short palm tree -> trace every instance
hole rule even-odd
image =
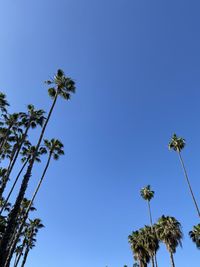
[[[161,241],[165,244],[168,251],[170,255],[171,265],[172,267],[176,267],[175,266],[173,255],[176,251],[177,246],[180,245],[181,245],[181,241],[183,236],[181,228],[181,225],[174,217],[166,216],[163,215],[158,221],[155,225],[155,228],[156,234],[160,241]]]
[[[193,228],[189,233],[189,235],[192,240],[196,245],[197,248],[200,249],[200,224],[199,224],[195,226],[193,226]]]
[[[170,142],[169,143],[169,147],[170,151],[172,149],[177,152],[183,169],[184,175],[186,180],[192,197],[195,207],[197,211],[198,216],[200,217],[200,211],[196,200],[193,192],[191,184],[189,180],[189,179],[184,162],[182,157],[181,152],[184,148],[186,143],[185,144],[185,139],[182,138],[177,136],[175,133],[172,137]]]
[[[141,267],[146,267],[150,260],[150,256],[145,246],[144,241],[143,235],[142,235],[140,230],[138,231],[133,231],[131,235],[129,235],[128,240],[131,246],[131,249],[133,253],[134,257],[135,260],[139,262],[140,266]]]
[[[148,253],[151,258],[152,264],[153,267],[155,266],[154,262],[154,258],[158,249],[159,249],[159,241],[156,235],[155,230],[152,226],[145,226],[144,228],[140,229],[140,233],[144,243],[145,249],[146,249]]]

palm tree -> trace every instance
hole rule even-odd
[[[150,222],[151,226],[153,226],[153,223],[151,209],[150,202],[151,200],[154,196],[155,192],[151,190],[151,186],[149,185],[147,185],[147,186],[141,189],[140,194],[141,192],[141,196],[146,202],[147,200],[149,214]],[[157,252],[155,252],[152,259],[152,266],[154,266],[154,257],[155,259],[156,267],[158,266],[157,262],[156,253]]]
[[[26,248],[24,254],[24,256],[21,267],[24,267],[27,260],[28,254],[31,248],[32,250],[35,245],[36,241],[36,236],[39,230],[40,229],[44,227],[44,226],[41,222],[41,220],[37,218],[38,219],[30,220],[28,221],[30,222],[29,224],[26,231],[25,235],[26,243],[25,241]]]
[[[176,251],[177,246],[180,245],[181,247],[181,241],[183,236],[181,228],[181,225],[174,217],[166,216],[163,215],[158,221],[155,226],[155,228],[157,236],[161,242],[162,241],[165,244],[168,251],[170,255],[171,265],[172,267],[176,267],[175,266],[173,255]]]
[[[5,265],[6,260],[8,255],[9,247],[9,241],[12,236],[14,232],[16,227],[16,223],[15,218],[16,218],[20,208],[20,205],[23,199],[32,173],[32,169],[34,165],[36,155],[41,143],[47,126],[54,108],[57,101],[58,96],[60,96],[67,100],[71,99],[70,98],[71,94],[75,92],[75,85],[74,81],[70,78],[65,76],[64,72],[62,70],[58,70],[57,73],[52,80],[47,81],[47,84],[55,86],[48,89],[49,95],[53,98],[53,102],[45,122],[40,135],[38,142],[36,146],[36,150],[34,155],[30,161],[27,170],[25,174],[16,200],[13,208],[9,215],[7,228],[1,242],[0,247],[0,267]]]
[[[0,197],[1,197],[5,189],[10,175],[15,164],[21,149],[21,148],[25,141],[29,130],[31,128],[35,129],[37,125],[43,126],[45,119],[43,110],[35,110],[35,107],[32,105],[28,105],[27,110],[28,108],[27,113],[19,113],[18,118],[19,116],[21,120],[19,123],[20,126],[24,124],[25,128],[24,134],[21,130],[20,132],[20,136],[19,137],[17,133],[15,133],[15,137],[16,143],[14,147],[15,148],[13,157],[11,157],[11,163],[5,178],[4,181],[5,181],[3,185],[1,186],[0,191]]]
[[[29,205],[26,212],[26,216],[28,216],[28,214],[29,210],[33,203],[38,192],[40,188],[47,171],[48,168],[51,160],[53,156],[54,161],[55,160],[58,160],[61,155],[64,155],[63,144],[57,139],[51,139],[50,141],[46,139],[45,138],[44,143],[46,148],[49,152],[48,159],[45,167],[39,182],[33,195]]]
[[[1,113],[7,113],[7,109],[6,109],[9,105],[9,104],[6,99],[6,95],[4,93],[0,92],[0,107]]]
[[[3,205],[0,210],[0,215],[1,215],[5,207],[5,206],[9,199],[20,177],[23,171],[27,164],[28,163],[35,152],[35,146],[32,146],[30,142],[28,141],[27,140],[24,144],[24,145],[22,148],[22,153],[21,151],[22,158],[21,160],[23,164],[17,176],[16,177],[14,182],[11,188],[5,201],[4,207]],[[47,151],[46,151],[45,147],[40,147],[38,153],[37,151],[37,156],[35,159],[36,162],[41,162],[40,157],[41,155],[46,154]]]
[[[181,153],[182,149],[184,148],[186,143],[185,144],[185,139],[182,138],[177,136],[175,133],[172,137],[170,142],[169,143],[169,147],[170,151],[172,149],[177,152],[183,169],[184,175],[186,180],[192,197],[195,207],[197,211],[198,216],[200,217],[200,211],[196,200],[192,189],[191,183],[190,183],[188,175],[186,169]]]
[[[193,226],[193,231],[192,229],[189,233],[189,235],[192,240],[196,245],[197,248],[200,249],[200,224],[199,224],[195,226]]]
[[[141,196],[146,202],[147,200],[149,213],[150,220],[150,224],[153,225],[152,216],[150,204],[151,199],[154,197],[154,191],[151,190],[151,186],[149,185],[147,185],[147,186],[141,189],[140,194],[141,192]]]
[[[26,229],[27,223],[25,223],[23,228],[20,230],[20,234],[19,232],[20,226],[25,216],[27,208],[29,207],[30,202],[31,201],[25,198],[24,198],[22,202],[20,207],[20,211],[17,218],[16,217],[17,227],[15,230],[14,234],[13,234],[9,244],[9,249],[8,256],[6,260],[5,267],[10,267],[10,262],[14,253],[18,243],[20,242],[20,238],[24,236],[24,226]],[[34,206],[31,206],[30,209],[30,211],[34,211],[36,210]]]
[[[31,200],[28,205],[26,209],[21,222],[20,225],[17,236],[16,235],[16,239],[17,241],[19,237],[25,224],[29,214],[29,212],[32,206],[36,196],[39,190],[45,176],[51,160],[53,156],[54,161],[55,160],[58,160],[61,155],[64,155],[63,144],[57,139],[51,139],[51,141],[45,140],[44,141],[46,147],[49,152],[49,154],[47,162],[42,175],[34,193]]]
[[[140,233],[144,243],[145,249],[146,249],[148,253],[151,258],[152,264],[153,267],[155,266],[154,262],[154,258],[156,253],[159,248],[159,241],[156,235],[155,230],[152,226],[145,226],[144,228],[140,229]]]
[[[134,259],[138,261],[140,263],[140,267],[146,267],[150,260],[150,256],[145,246],[143,236],[141,233],[140,229],[139,231],[133,231],[131,235],[129,235],[128,239],[131,246],[131,249],[133,253],[134,257]]]
[[[12,114],[5,114],[3,115],[5,122],[5,123],[7,126],[8,127],[3,130],[3,135],[1,136],[0,149],[0,153],[4,145],[7,141],[10,134],[11,128],[17,126],[18,124],[19,115],[18,113],[14,113]]]

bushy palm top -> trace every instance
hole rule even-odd
[[[49,149],[50,154],[52,154],[54,159],[57,160],[58,160],[61,155],[64,155],[64,151],[63,149],[64,145],[57,139],[51,139],[50,141],[46,139],[44,141],[45,147],[46,147],[48,151]]]
[[[163,215],[158,221],[155,226],[155,228],[156,234],[160,241],[161,241],[165,244],[167,248],[171,253],[175,253],[178,245],[181,245],[181,241],[183,236],[181,228],[181,225],[174,217],[166,216]]]
[[[199,224],[195,226],[193,226],[193,230],[189,232],[189,235],[192,240],[196,245],[199,250],[200,248],[200,224]]]
[[[131,246],[131,249],[133,253],[134,257],[134,259],[140,262],[147,263],[145,264],[149,263],[150,259],[150,256],[145,246],[144,241],[143,235],[140,230],[138,231],[133,231],[131,235],[128,236],[128,240]]]
[[[150,185],[145,186],[147,187],[142,188],[140,192],[143,199],[146,200],[150,201],[154,196],[154,191],[152,191]]]
[[[57,72],[57,74],[51,79],[46,81],[46,82],[48,85],[52,85],[54,87],[49,88],[48,91],[50,97],[55,98],[56,95],[59,95],[63,97],[63,98],[67,100],[70,99],[72,93],[75,93],[75,83],[71,78],[67,77],[63,71],[64,70],[59,69]]]
[[[186,143],[185,144],[185,139],[182,138],[177,136],[178,135],[174,134],[171,139],[171,141],[170,141],[168,146],[170,150],[172,149],[177,152],[179,152],[184,148]]]

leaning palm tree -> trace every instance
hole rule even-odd
[[[200,249],[200,224],[199,224],[195,226],[193,226],[193,228],[189,233],[189,235],[192,240],[196,245],[197,248]]]
[[[0,267],[4,265],[8,256],[9,250],[9,242],[14,232],[17,225],[15,219],[16,218],[20,208],[20,205],[24,197],[29,181],[31,177],[32,171],[37,153],[41,143],[47,126],[59,96],[63,97],[65,99],[69,101],[71,94],[75,92],[75,85],[74,81],[70,78],[65,76],[64,72],[62,70],[58,70],[56,76],[55,74],[54,78],[46,82],[46,83],[53,86],[48,90],[49,94],[53,100],[53,102],[45,122],[42,129],[39,139],[37,143],[35,153],[30,161],[27,170],[25,174],[16,200],[13,208],[10,214],[9,213],[8,224],[5,233],[1,241],[0,248]]]
[[[144,241],[143,235],[142,235],[140,230],[138,231],[133,231],[131,235],[128,236],[128,240],[131,246],[131,249],[133,253],[134,257],[135,260],[139,262],[140,266],[141,267],[146,267],[150,260],[150,256],[145,246]]]
[[[196,200],[192,189],[191,183],[190,183],[188,175],[186,169],[181,153],[182,149],[184,148],[186,143],[185,144],[185,139],[182,138],[177,136],[175,133],[172,137],[170,142],[169,143],[169,147],[170,151],[172,149],[177,152],[183,169],[184,175],[186,180],[192,197],[195,207],[197,211],[198,216],[200,217],[200,211]]]
[[[19,238],[23,228],[24,228],[27,219],[32,206],[38,192],[44,179],[48,168],[51,160],[53,158],[54,160],[58,160],[61,155],[64,155],[63,144],[57,139],[51,139],[51,141],[45,140],[44,141],[46,148],[49,152],[49,154],[47,162],[41,177],[39,182],[33,195],[31,200],[26,208],[21,221],[18,232],[15,238],[15,244],[16,246],[16,242]]]
[[[146,201],[147,201],[149,214],[150,222],[151,226],[153,226],[152,214],[151,209],[150,202],[153,197],[155,192],[151,190],[151,186],[149,185],[147,185],[147,186],[141,189],[140,193],[142,198]],[[156,253],[156,251],[152,257],[152,266],[154,266],[154,259],[155,257],[155,261],[156,267],[158,266],[157,262]]]
[[[22,148],[22,153],[21,151],[22,158],[21,160],[23,164],[15,179],[13,184],[7,196],[5,202],[5,206],[8,201],[19,179],[23,171],[27,164],[28,163],[35,152],[35,146],[32,146],[30,142],[28,141],[27,140],[24,144],[24,145]],[[36,162],[41,162],[40,157],[42,155],[47,153],[45,152],[47,152],[45,147],[40,147],[37,153],[37,157],[35,159]],[[0,215],[1,215],[4,209],[4,207],[3,205],[0,209]]]
[[[157,236],[161,242],[162,241],[165,244],[168,251],[170,255],[171,265],[173,267],[175,267],[174,259],[173,255],[176,251],[177,246],[180,245],[181,245],[181,241],[183,236],[181,228],[181,225],[174,217],[166,216],[163,215],[158,221],[155,225],[155,228]]]
[[[34,193],[33,194],[32,198],[28,207],[26,211],[26,216],[28,216],[29,209],[30,209],[33,204],[33,203],[38,192],[44,179],[48,168],[51,160],[53,158],[54,160],[58,160],[61,155],[64,155],[64,151],[63,149],[64,145],[57,139],[51,139],[50,141],[46,139],[45,138],[44,143],[46,148],[49,153],[46,165],[43,172],[39,182]]]

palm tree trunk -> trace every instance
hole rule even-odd
[[[5,232],[1,241],[0,248],[0,267],[4,267],[4,265],[8,256],[9,250],[9,241],[14,232],[17,225],[16,219],[20,209],[21,202],[22,202],[31,176],[32,170],[36,156],[37,156],[37,152],[39,148],[48,123],[52,113],[57,100],[58,94],[58,89],[57,92],[53,102],[47,118],[41,132],[41,134],[38,141],[35,152],[31,160],[26,173],[24,176],[19,193],[13,208],[10,213],[9,215],[8,222]]]
[[[152,267],[155,267],[154,258],[153,256],[151,259],[152,263]]]
[[[21,174],[28,162],[30,158],[28,158],[23,165],[16,178],[11,189],[10,190],[10,191],[5,201],[3,206],[0,211],[0,215],[1,215],[3,211],[6,206],[6,204],[7,204],[12,193],[19,178]]]
[[[193,192],[189,179],[187,173],[182,157],[180,151],[178,151],[179,158],[183,169],[184,175],[188,185],[193,201],[197,211],[198,216],[200,217],[200,213],[198,205]]]
[[[171,266],[174,267],[175,267],[174,258],[173,259],[173,254],[174,253],[170,252],[170,258]]]
[[[152,214],[151,209],[150,202],[151,201],[147,200],[148,206],[149,215],[151,227],[153,230],[153,225]],[[155,266],[154,263],[154,258],[155,260],[155,261],[156,267],[158,267],[157,259],[156,255],[156,251],[155,250],[155,254],[152,258],[152,266]]]
[[[156,267],[158,267],[157,259],[156,252],[155,253],[154,257],[155,259],[155,263]]]
[[[147,204],[148,202],[148,207],[150,220],[151,228],[153,224],[152,217],[151,209],[150,205],[150,201],[148,199]]]
[[[24,256],[21,267],[24,267],[28,256],[29,250],[29,248],[28,245],[25,251]]]
[[[39,190],[44,178],[50,163],[52,157],[52,153],[50,151],[49,155],[46,165],[40,180],[33,195],[31,200],[25,213],[25,220],[22,221],[24,222],[23,225],[25,223],[27,216],[28,218],[28,214],[30,210],[30,209],[32,206],[36,196]]]

